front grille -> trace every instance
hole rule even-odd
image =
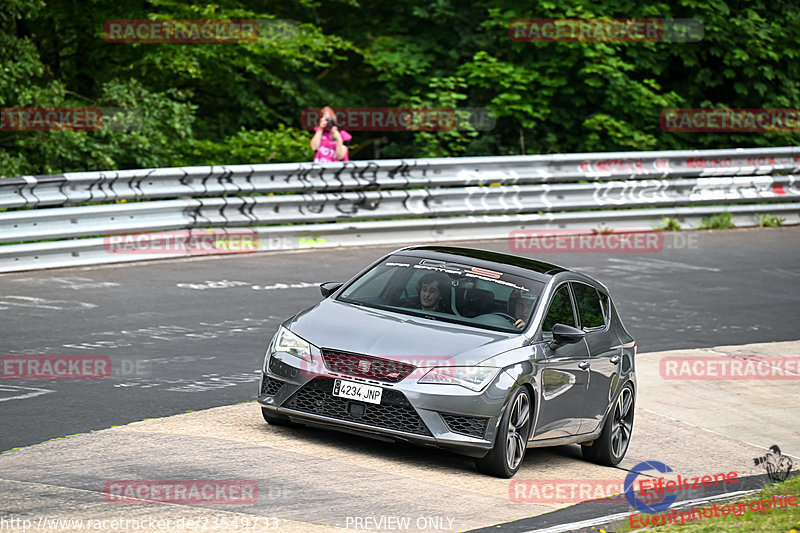
[[[333,384],[334,380],[326,378],[316,378],[297,391],[282,407],[341,420],[346,420],[376,427],[430,436],[430,432],[402,392],[390,389],[383,389],[381,404],[376,404],[357,402],[337,397],[332,395]],[[365,407],[362,415],[351,415],[347,406],[352,403]]]
[[[322,350],[322,355],[326,366],[330,371],[335,373],[395,383],[400,381],[413,372],[416,368],[413,364],[372,356]]]
[[[262,395],[273,396],[277,394],[280,390],[283,387],[284,383],[269,376],[265,376],[265,377],[262,383],[261,392]]]
[[[477,417],[440,413],[451,432],[462,434],[478,438],[483,438],[485,434],[488,418],[482,417]]]

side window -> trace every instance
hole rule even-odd
[[[599,290],[598,292],[600,299],[602,308],[606,324],[610,324],[611,320],[611,308],[609,296]]]
[[[552,332],[553,326],[558,323],[576,327],[574,316],[573,307],[571,302],[567,285],[566,284],[557,290],[551,302],[543,323],[543,332]]]
[[[572,287],[576,302],[580,319],[581,326],[585,331],[605,327],[605,321],[601,304],[598,294],[594,287],[581,283],[572,283]]]

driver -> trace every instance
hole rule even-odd
[[[517,299],[514,311],[514,315],[517,320],[514,322],[514,326],[519,329],[524,329],[527,324],[526,322],[531,314],[535,301],[535,297],[528,292],[520,294]]]
[[[449,291],[450,283],[446,276],[436,273],[428,273],[421,277],[417,284],[420,301],[420,308],[425,311],[447,312],[444,304],[449,298]]]

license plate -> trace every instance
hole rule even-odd
[[[333,388],[333,395],[339,397],[376,404],[380,404],[383,390],[382,388],[344,380],[336,379]]]

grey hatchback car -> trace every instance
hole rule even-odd
[[[473,457],[480,472],[507,478],[518,472],[528,448],[579,443],[586,459],[605,465],[617,465],[626,453],[632,432],[636,391],[635,366],[636,344],[623,325],[605,286],[586,275],[541,261],[484,250],[437,246],[419,246],[397,250],[375,262],[345,283],[330,282],[320,285],[323,301],[283,322],[266,351],[258,397],[265,421],[277,425],[299,424],[343,430],[350,433],[440,447]]]

